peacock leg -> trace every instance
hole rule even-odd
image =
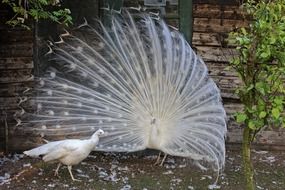
[[[73,175],[71,170],[72,168],[72,166],[68,166],[68,170],[73,181],[80,181],[82,180],[75,179]]]
[[[159,154],[155,163],[154,164],[154,165],[158,165],[160,160],[161,152],[159,152]]]
[[[94,167],[98,170],[100,170],[100,167],[94,164]]]
[[[61,163],[58,163],[57,167],[55,171],[54,176],[58,176],[59,178],[58,172],[61,165]]]
[[[200,164],[199,161],[195,160],[193,163],[203,171],[207,171],[207,168]]]
[[[160,164],[160,166],[163,166],[163,164],[167,156],[166,152],[165,154],[164,152],[164,156]]]

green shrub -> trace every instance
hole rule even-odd
[[[236,44],[239,55],[231,60],[230,64],[237,72],[243,84],[237,89],[237,93],[244,107],[243,111],[236,114],[236,121],[244,124],[242,148],[243,162],[246,184],[246,189],[251,190],[255,189],[254,177],[253,167],[251,163],[251,155],[250,148],[255,136],[260,130],[266,126],[277,126],[275,127],[285,126],[284,107],[285,103],[285,18],[285,0],[249,0],[243,4],[246,15],[250,17],[251,21],[248,27],[241,28],[235,32],[231,33],[229,39],[231,44]]]
[[[2,3],[9,5],[12,9],[15,14],[14,15],[8,22],[7,20],[7,24],[13,26],[21,26],[25,28],[30,29],[30,25],[26,23],[30,19],[32,19],[36,21],[43,20],[50,20],[67,26],[71,24],[72,24],[72,18],[70,15],[70,10],[65,8],[62,8],[60,3],[59,0],[17,0],[19,1],[13,0],[2,0]]]

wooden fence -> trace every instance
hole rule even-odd
[[[234,71],[227,69],[229,60],[235,53],[234,47],[228,46],[226,42],[227,34],[236,28],[247,25],[248,21],[244,18],[239,8],[238,4],[233,1],[216,1],[195,0],[193,6],[193,47],[206,63],[209,69],[210,76],[216,81],[221,91],[228,118],[228,131],[227,140],[229,144],[240,144],[242,128],[233,120],[233,113],[243,108],[234,92],[235,88],[241,83]],[[17,104],[20,94],[28,87],[32,86],[34,65],[33,62],[33,47],[34,37],[33,32],[17,28],[10,28],[3,24],[5,19],[9,14],[6,7],[0,6],[0,13],[1,18],[0,25],[0,118],[0,141],[1,145],[0,149],[19,150],[23,150],[41,143],[41,138],[32,134],[26,133],[24,129],[18,128],[14,129],[15,121],[12,115],[19,109]],[[270,146],[275,148],[284,149],[285,141],[284,143],[285,130],[272,129],[268,128],[261,132],[257,139],[257,143],[266,147]]]

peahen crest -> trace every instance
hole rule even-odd
[[[46,75],[38,80],[38,85],[35,86],[33,95],[29,97],[30,103],[37,108],[36,113],[26,113],[22,115],[21,125],[25,125],[25,130],[35,130],[46,135],[67,134],[65,135],[76,133],[89,135],[97,129],[102,128],[105,132],[105,136],[101,138],[97,149],[104,151],[129,152],[152,148],[157,149],[174,156],[189,157],[195,160],[205,160],[213,164],[214,169],[221,169],[225,161],[225,144],[224,140],[226,132],[225,112],[221,101],[220,92],[213,80],[209,78],[207,69],[202,59],[197,56],[183,37],[178,31],[169,28],[163,20],[152,17],[145,13],[136,13],[132,14],[123,9],[121,13],[113,13],[110,19],[111,23],[108,28],[99,22],[99,27],[93,27],[86,23],[80,26],[77,30],[80,34],[66,33],[61,36],[62,40],[51,45],[51,66]]]

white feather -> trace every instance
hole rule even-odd
[[[56,161],[69,166],[75,165],[79,163],[88,156],[91,151],[94,150],[99,141],[99,136],[105,133],[101,130],[98,130],[93,134],[91,138],[86,140],[72,139],[63,140],[59,141],[49,142],[48,143],[33,149],[26,151],[22,152],[26,155],[32,157],[36,157],[43,156],[43,160],[46,162]]]
[[[224,138],[226,130],[225,112],[221,101],[220,92],[213,80],[209,78],[207,69],[202,59],[197,56],[179,32],[169,28],[162,19],[153,19],[147,14],[142,13],[136,14],[136,22],[129,12],[123,9],[121,14],[113,13],[110,28],[104,27],[99,21],[99,28],[95,28],[89,25],[83,26],[78,29],[82,31],[81,35],[75,34],[63,36],[60,44],[56,43],[52,46],[54,54],[52,58],[57,69],[52,70],[53,77],[49,74],[41,79],[41,85],[36,88],[36,96],[31,98],[31,102],[39,108],[36,114],[32,113],[22,121],[25,130],[36,130],[48,136],[73,133],[82,134],[87,134],[95,128],[101,128],[108,134],[101,139],[97,149],[104,151],[136,151],[148,148],[154,148],[175,156],[189,157],[198,160],[205,160],[213,164],[214,169],[221,169],[225,161],[225,145]],[[47,147],[38,152],[50,149],[49,145],[43,145]],[[40,129],[42,125],[48,126],[44,129]]]

